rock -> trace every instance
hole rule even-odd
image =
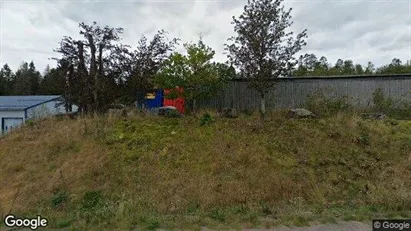
[[[367,119],[382,120],[386,119],[388,117],[383,113],[362,113],[361,116],[363,119]]]
[[[238,117],[238,113],[236,109],[232,108],[223,108],[221,112],[221,114],[223,117],[230,118],[236,118]]]
[[[315,114],[308,110],[303,108],[299,108],[295,109],[290,109],[289,113],[289,117],[294,118],[314,118],[316,117]]]
[[[166,106],[162,107],[159,107],[158,110],[158,114],[159,116],[174,117],[181,117],[181,115],[179,111],[178,111],[176,107],[172,106]]]

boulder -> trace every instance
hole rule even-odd
[[[298,108],[296,109],[290,109],[289,114],[288,112],[289,117],[294,118],[314,118],[316,117],[315,114],[308,110],[303,108]]]
[[[178,111],[176,107],[172,106],[166,106],[162,107],[159,107],[158,110],[158,114],[159,116],[176,117],[180,117],[181,115],[179,111]]]

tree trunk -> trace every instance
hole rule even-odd
[[[100,101],[101,95],[101,90],[102,86],[100,82],[101,77],[102,79],[103,73],[103,67],[104,69],[103,62],[103,53],[104,45],[100,43],[99,47],[98,62],[97,60],[98,66],[98,68],[95,74],[95,80],[94,78],[95,84],[95,91],[94,98],[96,105],[96,109],[100,111],[102,106]]]
[[[264,119],[264,118],[266,114],[266,109],[265,94],[263,93],[261,93],[260,109],[260,112],[263,119]]]
[[[98,80],[97,71],[96,52],[96,46],[95,46],[93,37],[89,33],[88,38],[88,42],[89,42],[91,58],[90,63],[90,77],[93,78],[94,82],[93,91],[93,108],[92,110],[96,111],[99,109],[98,98]]]
[[[195,113],[196,107],[196,101],[197,100],[193,99],[192,106],[192,112]]]

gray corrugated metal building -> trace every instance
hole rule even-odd
[[[275,80],[277,86],[266,95],[267,108],[293,108],[301,106],[306,102],[308,96],[320,90],[330,96],[348,96],[353,100],[353,104],[358,107],[366,107],[372,104],[372,94],[377,88],[381,88],[386,96],[396,99],[411,100],[411,74],[400,74],[396,75],[382,75],[344,76],[322,77],[279,78]],[[233,107],[240,110],[255,110],[259,108],[260,102],[260,95],[253,89],[248,88],[248,81],[243,79],[237,79],[229,82],[225,89],[218,92],[215,96],[210,99],[200,101],[198,105],[202,108],[212,108]]]

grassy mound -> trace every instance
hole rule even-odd
[[[78,229],[114,229],[199,228],[203,226],[214,228],[268,227],[279,224],[294,225],[305,225],[311,222],[332,222],[338,220],[359,220],[383,217],[411,217],[411,121],[365,121],[354,115],[341,115],[330,118],[299,120],[285,118],[281,113],[274,113],[262,126],[254,116],[242,116],[237,119],[218,118],[206,123],[194,117],[176,118],[135,117],[131,118],[88,117],[75,120],[51,119],[32,123],[0,139],[0,215],[4,216],[10,212],[17,215],[32,216],[39,214],[49,219],[50,227],[55,228],[71,227]]]

